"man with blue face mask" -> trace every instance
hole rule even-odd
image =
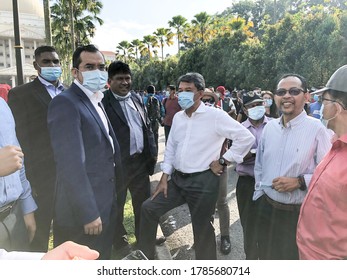
[[[142,204],[140,227],[140,238],[139,247],[150,260],[155,258],[154,252],[157,226],[160,217],[168,211],[187,202],[190,211],[193,229],[196,259],[216,259],[216,243],[215,234],[211,218],[214,214],[218,193],[219,180],[225,166],[233,162],[241,162],[250,149],[254,142],[254,137],[248,130],[222,110],[204,105],[201,100],[205,87],[204,77],[198,73],[188,73],[178,78],[178,103],[183,110],[175,114],[165,151],[164,160],[161,167],[163,173],[153,196]],[[233,141],[231,148],[220,157],[221,146],[226,138]]]
[[[113,237],[115,228],[116,200],[116,189],[122,185],[122,169],[119,144],[101,103],[103,96],[102,91],[106,84],[108,76],[106,70],[105,60],[101,52],[93,45],[77,47],[73,55],[73,65],[72,74],[75,79],[69,88],[52,100],[48,112],[48,124],[53,151],[56,164],[57,176],[56,193],[54,207],[54,243],[55,247],[69,240],[88,246],[100,252],[99,259],[110,259]]]
[[[256,201],[253,201],[254,186],[255,182],[254,175],[254,167],[256,156],[256,151],[263,129],[269,120],[265,115],[265,100],[262,99],[253,91],[243,94],[243,111],[249,117],[241,124],[252,133],[256,139],[250,151],[245,157],[242,163],[237,164],[236,171],[239,175],[236,187],[236,195],[241,224],[243,229],[244,245],[244,250],[246,255],[246,259],[258,259],[257,230],[256,231],[257,216]]]
[[[47,125],[47,112],[49,104],[55,96],[59,95],[65,88],[59,80],[62,72],[59,57],[54,47],[50,46],[40,46],[34,51],[35,58],[33,65],[39,75],[32,82],[16,87],[9,91],[8,103],[13,113],[15,120],[17,137],[26,156],[26,173],[33,190],[33,195],[38,206],[38,209],[35,214],[37,229],[34,239],[30,245],[30,249],[34,251],[47,251],[51,224],[53,213],[54,187],[56,178],[55,167]]]

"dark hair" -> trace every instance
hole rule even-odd
[[[302,76],[298,74],[288,73],[289,74],[285,74],[278,80],[277,85],[278,85],[281,80],[289,77],[294,77],[298,78],[301,82],[301,85],[305,93],[306,93],[308,88],[306,79]]]
[[[147,93],[155,93],[155,89],[154,85],[149,85],[147,88]]]
[[[132,75],[129,65],[121,61],[113,61],[108,67],[108,76],[110,79],[117,74],[128,74]]]
[[[167,87],[171,89],[169,90],[176,90],[176,87],[173,85],[168,85]]]
[[[347,92],[339,91],[330,89],[326,91],[334,98],[332,99],[334,99],[338,100],[343,106],[345,110],[347,107]]]
[[[90,45],[81,46],[77,47],[73,54],[73,67],[78,69],[80,62],[81,64],[81,59],[80,57],[82,52],[86,51],[87,52],[95,53],[99,52],[103,55],[95,45],[90,44]]]
[[[198,73],[194,72],[190,72],[192,73],[187,73],[184,75],[180,76],[177,83],[178,83],[178,85],[182,82],[193,83],[198,90],[204,90],[205,88],[205,81],[202,75]]]
[[[47,52],[56,52],[56,49],[54,47],[50,46],[40,46],[36,48],[34,54],[36,60],[42,53]]]

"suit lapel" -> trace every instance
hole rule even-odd
[[[90,112],[96,121],[102,131],[109,142],[109,135],[106,130],[104,125],[99,115],[94,106],[86,95],[78,86],[73,83],[71,86],[76,93],[80,98],[81,100]]]
[[[112,108],[122,121],[126,124],[128,124],[128,123],[125,116],[122,108],[118,100],[114,97],[112,92],[109,89],[108,96],[110,100],[110,103]]]
[[[50,95],[43,84],[40,82],[38,78],[36,78],[33,82],[34,86],[35,85],[36,90],[33,92],[37,99],[41,100],[44,104],[48,106],[50,102],[52,99]]]

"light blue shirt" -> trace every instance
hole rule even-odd
[[[256,200],[265,193],[268,196],[275,201],[287,204],[301,204],[307,192],[297,189],[291,192],[279,192],[271,188],[273,179],[280,177],[297,177],[303,174],[307,186],[308,186],[315,168],[330,149],[331,145],[331,135],[327,129],[322,125],[320,121],[312,117],[307,116],[306,112],[302,111],[300,115],[288,122],[286,127],[284,127],[281,118],[271,120],[264,128],[258,147],[254,171],[256,184],[253,199]]]
[[[112,92],[114,96],[119,102],[124,114],[128,124],[130,133],[130,155],[137,153],[142,153],[144,146],[144,138],[142,126],[143,126],[140,114],[137,109],[134,103],[130,97],[130,93],[127,94],[128,99],[118,95]]]
[[[24,164],[21,169],[7,176],[0,177],[0,207],[8,204],[14,201],[19,200],[24,214],[31,213],[37,209],[36,203],[35,203],[31,193],[31,187],[29,182],[26,178]],[[5,101],[0,97],[0,148],[11,145],[19,146],[15,131],[15,124],[13,116],[10,109]]]
[[[58,80],[58,85],[57,87],[55,86],[51,83],[42,78],[43,77],[38,76],[38,78],[40,81],[45,87],[52,99],[59,94],[64,90],[64,88],[63,84],[59,81]]]

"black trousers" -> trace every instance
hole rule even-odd
[[[299,260],[298,250],[296,242],[296,231],[299,214],[299,210],[291,211],[277,209],[269,203],[264,195],[259,199],[258,210],[259,213],[258,226],[259,259],[266,260]]]
[[[114,244],[115,248],[120,247],[125,244],[123,243],[124,237],[127,233],[124,226],[124,207],[126,202],[127,192],[129,189],[131,196],[133,209],[134,213],[135,223],[135,234],[137,241],[139,238],[140,218],[141,214],[141,207],[143,202],[150,197],[150,180],[147,169],[146,164],[146,159],[143,153],[137,157],[127,160],[125,165],[125,170],[126,174],[125,179],[125,183],[123,189],[117,189],[117,212],[116,225],[114,239]]]
[[[246,260],[256,260],[259,258],[258,247],[257,224],[257,201],[253,201],[253,197],[255,180],[253,176],[239,176],[236,187],[236,195],[239,214],[242,227],[243,231],[244,243],[244,249],[246,256]]]
[[[109,260],[111,257],[113,236],[114,236],[115,225],[116,211],[116,203],[114,203],[111,213],[109,223],[102,223],[102,231],[100,235],[88,235],[84,233],[84,227],[68,227],[60,226],[53,222],[54,238],[54,247],[58,246],[66,241],[73,241],[80,244],[88,246],[92,249],[97,250],[100,254],[98,260]]]
[[[140,238],[139,247],[149,259],[154,259],[155,251],[155,244],[157,228],[160,217],[170,210],[183,204],[187,203],[190,211],[193,230],[196,259],[216,259],[216,245],[215,234],[212,220],[218,195],[219,177],[214,174],[209,170],[198,175],[190,177],[183,177],[174,172],[168,184],[167,195],[166,199],[162,192],[152,200],[150,199],[146,200],[142,206],[140,228]]]
[[[164,126],[165,138],[165,144],[167,142],[171,128],[171,126],[166,125]]]

